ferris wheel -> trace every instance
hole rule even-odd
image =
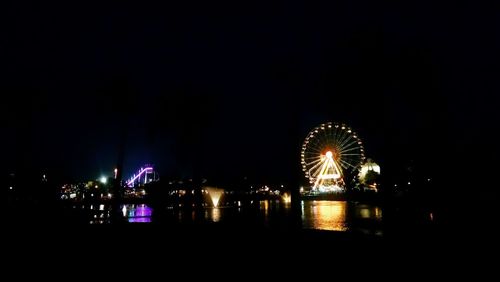
[[[312,187],[312,191],[319,192],[335,192],[344,190],[347,181],[352,179],[358,172],[365,159],[363,144],[357,134],[349,127],[343,124],[329,122],[320,125],[313,129],[307,136],[303,144],[301,152],[301,160],[302,168]]]

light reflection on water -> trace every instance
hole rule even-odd
[[[368,205],[357,205],[356,209],[355,210],[355,215],[357,218],[366,219],[370,219],[381,220],[382,218],[382,211],[380,207]]]
[[[128,218],[128,222],[133,223],[149,223],[151,222],[151,218],[149,217],[137,217],[133,218]]]
[[[347,231],[349,228],[346,222],[346,215],[347,203],[344,201],[301,201],[302,213],[302,220],[303,228],[310,229],[328,230],[337,231]]]
[[[315,201],[305,200],[300,202],[301,208],[301,217],[302,227],[306,229],[331,230],[344,232],[354,230],[379,234],[377,223],[382,220],[382,208],[372,205],[351,203],[344,201]],[[288,203],[272,200],[263,200],[255,203],[256,209],[252,209],[252,203],[248,206],[243,206],[236,201],[235,207],[191,209],[176,209],[172,207],[165,210],[169,215],[167,220],[180,223],[191,222],[228,222],[232,220],[240,220],[245,215],[251,214],[250,218],[257,219],[266,226],[283,225],[283,222],[290,221],[292,206]],[[153,219],[154,209],[145,204],[125,204],[120,206],[121,215],[130,223],[149,223],[157,219]],[[79,209],[85,210],[90,217],[90,224],[105,224],[110,223],[111,205],[82,206]]]
[[[213,208],[212,211],[212,218],[213,222],[219,222],[221,219],[221,210],[218,208]]]
[[[221,208],[208,208],[203,210],[203,218],[205,221],[212,222],[220,222],[223,217],[223,213]],[[193,213],[193,222],[196,218],[196,214],[194,210]]]
[[[153,209],[150,207],[144,204],[134,205],[136,204],[126,204],[128,205],[123,205],[122,209],[123,215],[127,218],[128,222],[133,223],[147,223],[151,222],[151,217],[153,213]]]

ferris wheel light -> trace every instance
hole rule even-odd
[[[357,174],[361,164],[365,160],[363,145],[356,132],[346,125],[329,122],[320,125],[310,131],[302,146],[301,157],[302,170],[304,171],[306,178],[310,181],[312,190],[318,192],[336,192],[343,191],[347,182],[345,178],[349,178]]]
[[[333,157],[333,153],[331,151],[327,151],[329,152],[326,152],[326,157],[328,158],[332,158]]]

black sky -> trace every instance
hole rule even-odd
[[[365,142],[367,154],[391,169],[411,159],[427,163],[433,169],[460,159],[462,154],[493,155],[495,141],[485,133],[495,131],[498,82],[499,21],[497,4],[460,2],[438,3],[431,1],[327,1],[323,4],[294,1],[249,1],[161,3],[157,4],[134,1],[112,1],[108,3],[94,3],[87,1],[60,1],[49,3],[25,1],[2,2],[1,6],[0,75],[2,99],[2,170],[47,169],[72,179],[94,178],[113,169],[116,162],[119,142],[126,135],[125,171],[129,173],[145,163],[154,163],[162,173],[177,176],[201,175],[211,177],[240,176],[246,175],[272,179],[286,179],[298,170],[299,146],[310,128],[329,120],[344,122],[356,129]]]

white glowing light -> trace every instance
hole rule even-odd
[[[103,175],[100,179],[100,181],[102,184],[106,184],[107,182],[107,178],[104,176]]]
[[[205,189],[207,190],[210,197],[214,206],[214,207],[218,207],[218,205],[223,194],[224,194],[224,190],[223,189],[213,188],[209,188]]]
[[[289,193],[284,193],[284,196],[283,194],[282,198],[285,203],[291,203],[291,195],[287,194]]]
[[[321,165],[314,184],[313,190],[325,190],[321,192],[328,192],[328,190],[337,191],[342,177],[340,168],[336,161],[334,160],[332,151],[328,151],[322,159],[319,164]],[[329,180],[333,180],[333,184],[332,181],[326,181]]]

